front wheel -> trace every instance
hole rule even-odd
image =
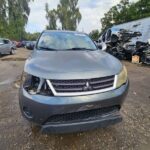
[[[15,50],[13,49],[11,49],[10,54],[13,55],[15,54]]]

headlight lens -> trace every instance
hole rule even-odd
[[[127,71],[125,66],[123,66],[123,68],[119,75],[117,76],[117,80],[116,87],[119,88],[120,87],[127,82]]]
[[[26,73],[24,72],[22,76],[22,85],[25,90],[31,95],[40,94],[40,95],[49,96],[53,96],[52,92],[45,79],[40,78]]]

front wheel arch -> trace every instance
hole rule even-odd
[[[11,48],[10,54],[13,55],[15,54],[15,49],[13,48]]]

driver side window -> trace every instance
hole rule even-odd
[[[9,44],[11,42],[8,40],[3,40],[4,44]]]

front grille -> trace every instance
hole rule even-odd
[[[110,76],[106,77],[98,78],[88,79],[72,80],[51,80],[51,84],[52,84],[56,92],[61,93],[69,93],[82,92],[93,91],[105,89],[113,87],[114,83],[115,76]]]
[[[112,106],[110,107],[102,108],[91,110],[84,111],[71,113],[59,115],[55,115],[50,117],[46,122],[46,124],[52,123],[56,123],[71,122],[75,122],[85,120],[90,120],[95,119],[101,117],[103,116],[101,115],[106,115],[112,112],[117,111],[120,109],[120,106]]]

